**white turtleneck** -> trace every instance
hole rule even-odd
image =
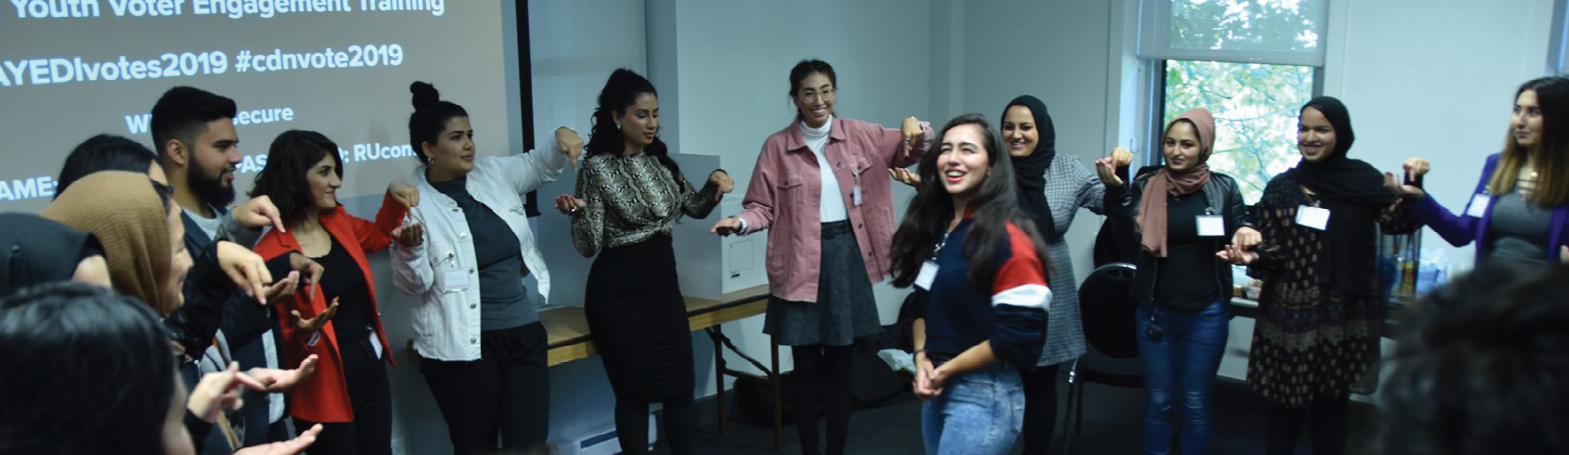
[[[834,173],[834,167],[825,155],[824,149],[828,142],[834,118],[831,115],[821,128],[812,128],[803,121],[800,125],[804,141],[816,158],[820,169],[821,191],[821,197],[819,207],[821,222],[831,222],[844,220],[848,217],[845,202],[845,197]]]

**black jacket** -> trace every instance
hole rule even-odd
[[[1141,233],[1136,222],[1136,214],[1145,187],[1150,179],[1162,166],[1150,166],[1141,169],[1132,182],[1116,187],[1107,186],[1103,203],[1109,224],[1113,225],[1119,253],[1122,259],[1135,265],[1137,269],[1130,292],[1141,305],[1152,306],[1154,302],[1154,293],[1159,260],[1141,246]],[[1225,221],[1225,236],[1214,239],[1214,251],[1219,251],[1231,241],[1231,237],[1241,227],[1256,228],[1249,216],[1238,186],[1231,176],[1212,171],[1210,178],[1203,188],[1209,207],[1218,208]],[[1233,283],[1230,264],[1213,258],[1219,288],[1228,303],[1232,295]]]

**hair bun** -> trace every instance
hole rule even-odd
[[[413,95],[412,100],[413,107],[417,110],[436,104],[440,101],[440,97],[439,93],[433,85],[422,81],[416,81],[410,85],[410,91]]]

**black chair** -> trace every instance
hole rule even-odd
[[[1130,388],[1143,388],[1144,380],[1138,358],[1135,322],[1136,303],[1128,291],[1134,277],[1135,265],[1123,262],[1116,262],[1097,267],[1085,280],[1078,290],[1083,326],[1089,346],[1087,354],[1074,361],[1068,373],[1069,390],[1063,429],[1064,439],[1061,453],[1068,453],[1069,442],[1082,434],[1085,382],[1091,382]],[[1077,425],[1076,431],[1069,435],[1069,425]]]

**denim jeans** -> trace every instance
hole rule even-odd
[[[1180,391],[1183,418],[1182,453],[1186,455],[1204,454],[1211,435],[1211,392],[1229,332],[1227,303],[1220,300],[1198,311],[1184,311],[1160,307],[1155,307],[1155,323],[1164,333],[1156,340],[1147,336],[1151,322],[1150,309],[1141,307],[1136,313],[1136,335],[1147,391],[1147,412],[1144,426],[1145,454],[1164,455],[1169,453],[1172,437],[1173,401]]]
[[[1017,368],[998,362],[984,368],[972,371],[946,381],[942,395],[925,401],[922,408],[922,420],[924,444],[928,455],[1000,455],[1008,453],[1016,442],[1023,425],[1024,404],[1023,385]]]

